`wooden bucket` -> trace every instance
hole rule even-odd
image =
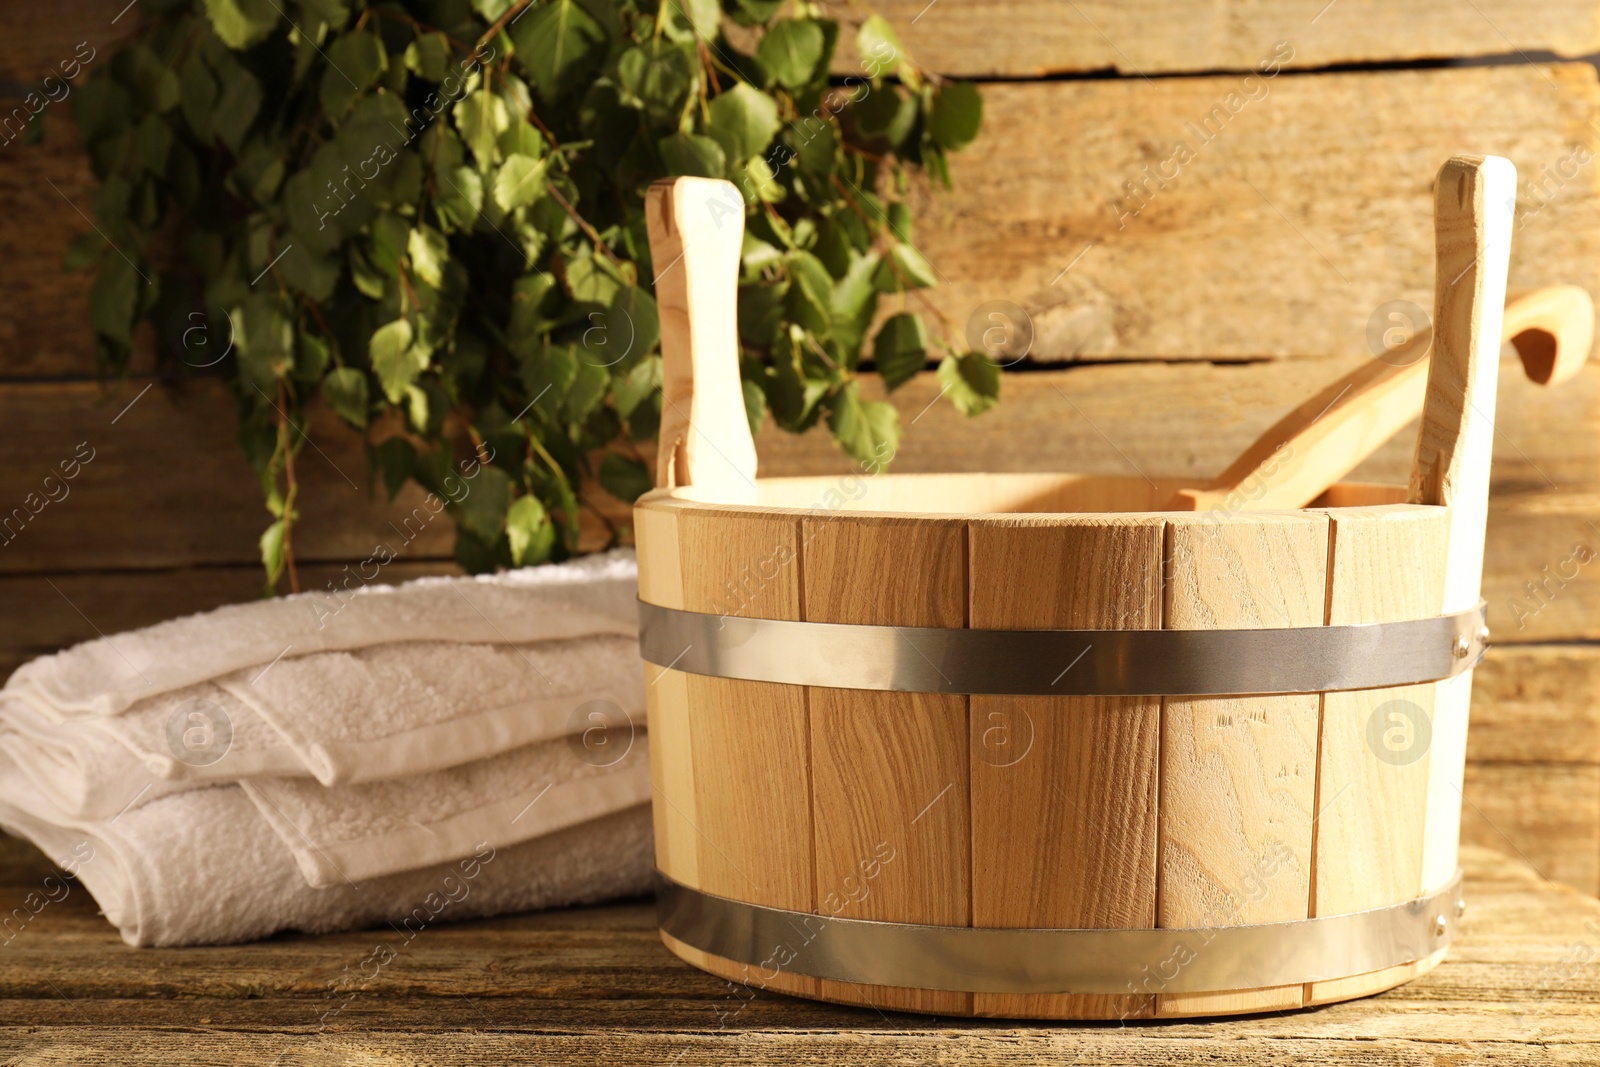
[[[1461,910],[1456,854],[1471,670],[1486,642],[1479,591],[1495,382],[1515,174],[1506,160],[1461,158],[1441,170],[1437,197],[1438,285],[1429,391],[1411,487],[1338,485],[1302,511],[1161,512],[1180,481],[1040,474],[891,475],[870,468],[841,477],[759,479],[739,387],[734,311],[744,205],[728,183],[683,178],[651,188],[648,209],[665,359],[659,483],[635,508],[662,939],[681,959],[739,985],[852,1004],[941,1014],[1093,1019],[1227,1014],[1303,1007],[1375,993],[1430,970],[1444,956]]]

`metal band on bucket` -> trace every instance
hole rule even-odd
[[[1404,903],[1350,914],[1275,923],[1183,929],[1006,929],[938,926],[833,917],[761,906],[704,893],[674,881],[657,870],[658,919],[661,930],[693,948],[757,969],[753,977],[783,973],[872,985],[991,993],[1182,993],[1261,988],[1343,978],[1414,962],[1448,946],[1463,909],[1460,870],[1444,888]]]
[[[1025,695],[1235,695],[1340,691],[1407,685],[1446,679],[1473,667],[1486,647],[1485,605],[1440,617],[1375,624],[1244,630],[985,630],[838,624],[737,617],[672,609],[639,601],[641,650],[644,660],[662,667],[707,676],[835,688],[964,694]]]

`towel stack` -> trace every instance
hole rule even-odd
[[[645,892],[651,866],[648,765],[635,614],[636,569],[631,552],[477,578],[429,578],[393,587],[369,585],[229,607],[90,642],[26,664],[0,689],[0,827],[30,839],[87,887],[130,945],[233,943],[288,929],[322,932],[384,922],[415,925]]]

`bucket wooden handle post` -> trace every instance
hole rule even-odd
[[[652,183],[646,197],[646,217],[655,279],[662,357],[662,411],[655,483],[658,487],[692,485],[705,489],[706,499],[729,503],[753,502],[757,459],[744,405],[739,366],[736,305],[744,223],[744,202],[736,187],[726,181],[684,177]]]
[[[1410,499],[1413,503],[1448,506],[1449,515],[1441,614],[1476,605],[1480,592],[1504,300],[1516,190],[1516,170],[1507,159],[1492,157],[1454,157],[1441,168],[1435,189],[1436,283],[1433,348],[1421,427],[1412,470]],[[1470,671],[1435,686],[1422,864],[1423,888],[1442,886],[1453,876],[1457,860],[1471,677]]]
[[[1452,508],[1444,612],[1470,607],[1478,600],[1481,579],[1482,549],[1493,439],[1498,364],[1517,172],[1508,159],[1492,157],[1454,157],[1442,167],[1437,180],[1435,213],[1436,281],[1433,342],[1421,428],[1412,470],[1410,499],[1413,503],[1445,505]]]

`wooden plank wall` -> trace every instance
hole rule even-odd
[[[1236,0],[1200,5],[1168,0],[876,0],[925,67],[985,82],[986,122],[980,141],[952,165],[953,192],[917,190],[917,242],[942,279],[930,298],[959,335],[982,303],[1003,299],[1024,308],[1033,326],[1032,371],[1007,376],[1002,407],[972,423],[953,413],[928,374],[894,395],[907,429],[898,471],[977,469],[1209,476],[1296,401],[1368,356],[1368,325],[1377,307],[1394,299],[1432,306],[1431,175],[1452,151],[1504,153],[1522,173],[1511,287],[1570,281],[1600,294],[1600,82],[1586,57],[1600,50],[1600,3],[1478,0],[1466,10],[1444,0]],[[267,518],[233,440],[232,402],[213,381],[155,385],[147,346],[129,383],[96,382],[86,322],[87,279],[58,271],[93,189],[64,104],[48,105],[45,145],[0,144],[0,518],[45,495],[44,477],[76,455],[81,465],[65,492],[0,536],[0,676],[28,657],[93,636],[256,595],[255,539]],[[1593,892],[1600,883],[1600,368],[1553,392],[1530,385],[1509,362],[1503,372],[1485,584],[1496,641],[1477,682],[1463,836],[1523,855],[1545,874]],[[307,588],[396,580],[449,570],[450,528],[407,493],[393,507],[369,497],[362,447],[322,412],[310,422],[297,545]],[[135,17],[123,0],[13,0],[0,7],[0,103],[10,110],[85,41],[100,62]],[[758,438],[765,474],[845,472],[849,465],[823,437],[792,438],[769,429]],[[1413,437],[1404,433],[1357,475],[1404,483]],[[362,566],[383,543],[399,557],[386,567]],[[626,510],[600,498],[594,504],[626,522]]]

